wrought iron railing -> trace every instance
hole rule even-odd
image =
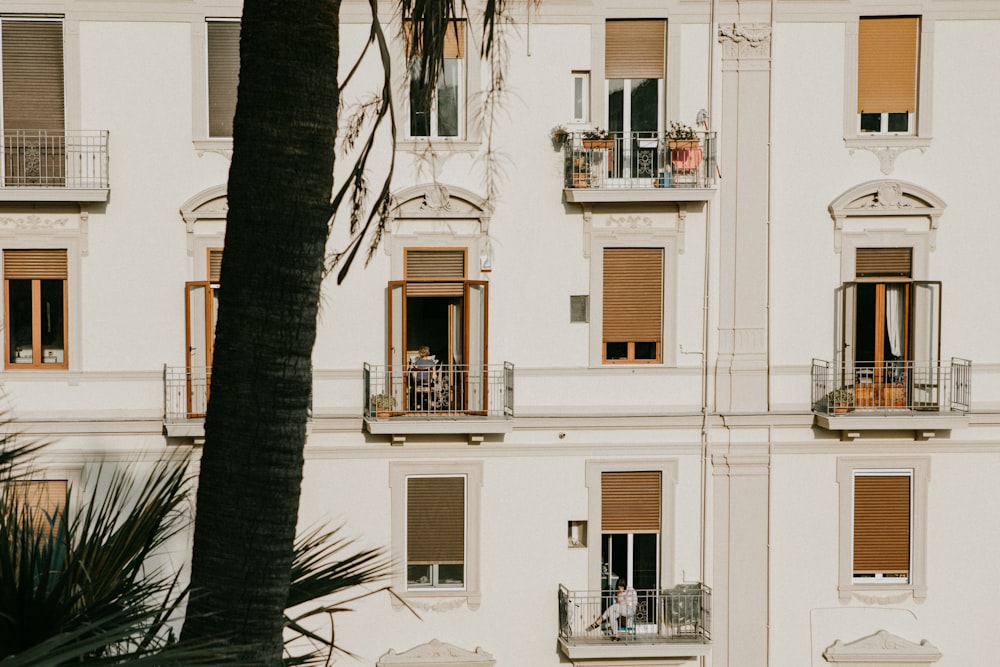
[[[514,365],[508,362],[501,364],[468,365],[462,364],[439,364],[431,370],[419,370],[403,367],[364,365],[363,399],[364,416],[369,419],[384,419],[401,416],[446,417],[466,415],[508,418],[514,416]]]
[[[6,130],[2,136],[2,188],[38,188],[105,189],[109,187],[108,131],[104,130]]]
[[[670,589],[644,589],[635,591],[634,604],[616,604],[614,591],[572,591],[559,585],[559,636],[566,641],[613,639],[626,642],[708,642],[711,638],[711,589],[702,583],[680,584]]]
[[[566,188],[631,189],[668,188],[705,188],[714,187],[718,171],[716,156],[716,132],[699,132],[696,139],[672,140],[663,133],[653,132],[609,133],[603,138],[591,138],[588,133],[569,133],[564,141],[566,161]]]
[[[950,361],[932,362],[900,361],[856,361],[840,364],[814,359],[812,365],[812,393],[811,400],[814,412],[835,415],[849,412],[867,414],[897,414],[910,411],[935,412],[968,412],[971,401],[971,361],[953,357]]]
[[[164,410],[165,420],[169,423],[204,417],[207,409],[211,376],[211,367],[174,367],[164,366]]]

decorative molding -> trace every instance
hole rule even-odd
[[[398,654],[392,649],[378,659],[375,667],[384,667],[397,665],[404,666],[443,667],[492,667],[496,662],[493,656],[478,646],[473,652],[450,644],[433,639],[426,643],[412,648],[402,653]]]
[[[827,662],[858,667],[882,667],[886,665],[894,665],[898,667],[921,667],[937,661],[943,656],[939,650],[925,639],[918,644],[914,643],[883,630],[849,643],[837,640],[824,651],[823,655]]]
[[[846,141],[849,152],[852,156],[856,150],[865,150],[871,152],[878,158],[881,172],[886,175],[890,175],[894,169],[894,163],[897,156],[902,153],[909,150],[918,150],[925,154],[929,146],[929,141],[923,140],[907,140],[901,141],[891,138],[881,139],[864,137],[866,138],[852,139]]]
[[[228,213],[227,184],[220,184],[201,191],[183,203],[179,210],[181,217],[185,224],[187,235],[187,256],[194,256],[194,236],[196,231],[197,223],[202,221],[220,223],[224,226]]]
[[[457,186],[449,186],[439,183],[428,183],[408,188],[394,195],[390,216],[393,221],[401,221],[409,219],[442,219],[449,220],[462,219],[479,221],[483,227],[487,228],[491,212],[488,202],[484,199],[465,189]]]
[[[652,228],[653,222],[649,216],[634,215],[618,216],[611,215],[606,218],[605,226],[629,229]]]
[[[467,597],[416,597],[405,593],[401,595],[409,606],[424,611],[440,612],[453,610],[462,607],[467,601]]]
[[[891,593],[876,591],[862,591],[854,588],[852,591],[854,598],[865,604],[872,605],[881,605],[898,604],[913,597],[913,592],[909,590]]]
[[[771,31],[770,25],[763,23],[732,23],[719,25],[719,41],[723,47],[723,59],[770,59]]]
[[[944,201],[923,187],[907,182],[890,179],[883,179],[866,182],[854,187],[837,197],[828,207],[829,212],[835,223],[835,250],[839,253],[842,247],[845,224],[852,218],[883,218],[880,223],[884,226],[886,218],[899,217],[915,218],[926,217],[928,226],[925,232],[929,237],[931,250],[935,247],[937,229],[946,205]]]
[[[70,218],[62,217],[40,216],[36,214],[30,214],[21,217],[7,216],[0,216],[0,226],[20,230],[27,230],[33,232],[47,232],[59,228],[66,229]]]

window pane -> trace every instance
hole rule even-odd
[[[860,128],[862,132],[881,132],[881,113],[861,113]]]
[[[438,567],[438,583],[442,585],[462,585],[464,582],[464,564],[440,564]]]
[[[459,73],[461,64],[461,59],[445,59],[444,68],[437,89],[437,95],[438,127],[437,136],[458,136]]]
[[[574,119],[583,119],[584,99],[584,82],[582,76],[576,76],[574,79]]]
[[[633,79],[631,83],[631,132],[656,132],[658,124],[657,119],[658,79]]]
[[[608,87],[608,129],[612,132],[622,132],[624,128],[624,79],[611,79],[607,81]]]
[[[628,342],[606,342],[606,358],[610,360],[623,360],[628,358]]]
[[[63,304],[64,280],[41,280],[41,311],[40,316],[41,338],[43,353],[43,362],[48,363],[64,363],[64,342],[63,338],[64,328],[64,309]]]
[[[637,342],[634,344],[635,348],[635,360],[655,360],[658,356],[656,354],[657,346],[656,342]]]
[[[425,96],[423,89],[418,82],[421,70],[419,59],[415,58],[410,60],[410,136],[429,136],[430,130],[429,100]]]
[[[432,565],[408,565],[407,570],[407,583],[412,586],[432,586],[432,581],[431,577],[432,573]]]
[[[908,113],[902,112],[904,113],[888,113],[888,132],[909,132],[909,126],[908,121],[909,117]]]
[[[31,280],[24,280],[12,279],[7,281],[8,289],[7,320],[7,328],[10,337],[9,344],[9,363],[32,363],[32,311]]]

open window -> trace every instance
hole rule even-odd
[[[873,407],[938,406],[938,390],[941,385],[940,348],[941,284],[936,281],[916,281],[911,279],[911,248],[857,248],[856,280],[844,284],[841,290],[842,325],[840,347],[843,362],[839,367],[846,376],[840,379],[837,386],[854,387],[854,401],[857,408]]]
[[[463,248],[426,249],[409,248],[404,251],[404,280],[389,282],[389,377],[395,394],[404,397],[403,404],[406,412],[443,411],[485,414],[488,398],[487,321],[488,283],[467,278],[467,250]],[[428,347],[433,364],[427,380],[427,386],[419,384],[414,369],[423,347]],[[426,390],[429,396],[420,395]]]

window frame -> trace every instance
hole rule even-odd
[[[191,21],[192,105],[192,143],[199,154],[208,152],[220,154],[227,157],[231,157],[233,137],[214,137],[210,135],[209,125],[208,48],[208,23],[213,22],[241,22],[241,16],[226,16],[221,14],[208,16],[202,15]]]
[[[9,248],[5,247],[0,252],[0,256],[6,261],[6,253],[19,251],[64,252],[66,265],[66,275],[62,278],[46,278],[42,277],[22,278],[8,278],[4,272],[3,280],[3,318],[5,333],[3,337],[4,370],[69,370],[71,356],[70,351],[71,347],[70,298],[71,254],[68,248]],[[39,349],[35,349],[35,341],[41,336],[35,330],[41,318],[41,284],[43,280],[62,281],[62,362],[45,362],[40,339],[38,343]],[[11,328],[5,325],[11,321],[10,306],[11,308],[10,280],[26,280],[30,282],[31,294],[32,361],[28,363],[12,363],[11,358]]]
[[[389,480],[391,500],[391,541],[394,564],[392,574],[393,589],[408,603],[426,599],[430,605],[440,599],[464,601],[469,607],[475,609],[480,605],[482,596],[480,584],[480,552],[481,490],[483,482],[483,465],[481,461],[443,462],[425,461],[419,462],[389,462]],[[450,477],[465,476],[465,581],[463,587],[412,587],[408,584],[406,528],[407,524],[407,495],[408,479],[412,477]],[[394,606],[400,606],[399,602],[393,601]]]
[[[676,265],[674,244],[663,237],[661,244],[654,241],[630,243],[626,237],[605,243],[598,243],[591,256],[592,293],[591,314],[592,365],[600,367],[627,366],[651,366],[674,365],[673,349],[667,347],[668,333],[675,331],[674,322],[675,298],[669,286],[676,283]],[[635,359],[635,344],[648,341],[620,341],[628,344],[626,359],[607,359],[607,343],[604,339],[604,302],[606,283],[604,272],[604,256],[607,249],[625,249],[629,248],[658,249],[662,250],[660,341],[655,343],[656,349],[655,359]]]
[[[839,488],[839,554],[838,595],[843,602],[855,595],[877,599],[882,595],[896,595],[908,592],[917,601],[925,600],[927,593],[926,562],[926,545],[928,510],[928,488],[930,476],[930,457],[843,457],[837,459],[837,481]],[[904,580],[889,578],[880,580],[863,578],[859,579],[854,576],[854,481],[858,473],[894,475],[904,473],[911,475],[910,500],[910,561],[908,577]]]

